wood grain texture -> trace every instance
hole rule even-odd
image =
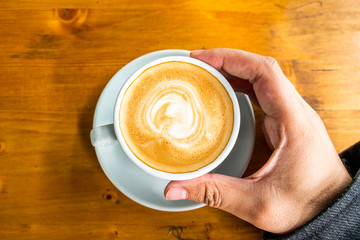
[[[80,1],[68,0],[60,1],[0,0],[0,232],[0,239],[260,239],[262,231],[227,213],[207,207],[192,211],[179,213],[170,213],[151,210],[133,202],[115,188],[102,172],[89,139],[95,105],[102,90],[113,75],[128,62],[141,55],[161,49],[195,49],[221,47],[237,48],[275,57],[285,73],[300,93],[319,114],[323,120],[338,152],[360,139],[360,6],[357,1],[316,1],[292,0],[264,1],[226,0],[142,1],[126,0],[106,1],[100,0]],[[246,175],[253,173],[262,166],[270,154],[261,131],[262,111],[255,107],[257,127],[255,149]]]

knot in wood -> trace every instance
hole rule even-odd
[[[121,203],[117,193],[115,193],[117,192],[109,189],[108,188],[104,194],[103,193],[103,198],[105,201],[114,202],[115,204],[119,204]]]
[[[88,9],[74,9],[64,8],[60,8],[58,9],[54,9],[55,16],[58,20],[63,29],[68,31],[71,32],[76,32],[80,30],[86,30],[87,27],[85,23],[87,19],[88,13]]]
[[[75,19],[79,13],[80,9],[76,9],[60,8],[62,9],[57,9],[57,13],[59,18],[64,21],[71,21]]]

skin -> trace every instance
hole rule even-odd
[[[340,195],[351,182],[351,178],[342,163],[336,151],[318,114],[309,106],[282,72],[278,64],[273,58],[233,49],[213,49],[192,51],[191,56],[207,63],[219,70],[228,80],[235,90],[248,94],[252,101],[264,111],[264,134],[269,146],[273,149],[272,154],[265,165],[255,173],[245,178],[237,178],[216,174],[207,174],[198,178],[184,181],[171,181],[164,190],[165,197],[169,200],[187,199],[206,204],[212,207],[218,208],[233,214],[240,218],[249,222],[261,229],[278,234],[284,234],[292,231],[306,223],[318,214]]]

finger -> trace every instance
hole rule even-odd
[[[272,57],[266,57],[252,53],[246,52],[241,50],[227,49],[212,49],[208,50],[199,50],[191,52],[191,56],[210,64],[221,72],[225,72],[230,75],[236,77],[240,80],[246,80],[253,86],[253,90],[261,108],[262,108],[267,115],[276,117],[280,115],[288,114],[292,112],[293,106],[298,101],[296,92],[293,86],[283,74],[277,62]],[[241,85],[240,89],[245,84],[239,83]]]
[[[252,184],[250,184],[250,180],[231,177],[218,174],[207,174],[198,178],[184,181],[173,181],[168,184],[164,191],[165,199],[172,200],[177,200],[186,199],[206,204],[212,207],[219,208],[235,215],[247,221],[251,221],[251,217],[254,210],[254,205],[256,202],[252,188]]]
[[[238,77],[233,76],[228,73],[222,69],[220,69],[220,73],[226,78],[232,87],[235,91],[244,93],[248,95],[253,103],[260,107],[253,89],[253,85],[247,80],[242,79]]]
[[[252,90],[253,89],[253,85],[247,80],[234,76],[230,74],[223,69],[219,69],[220,73],[230,82],[235,91],[238,91],[246,93],[247,92]]]

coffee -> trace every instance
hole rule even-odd
[[[160,171],[172,173],[182,173],[195,171],[211,163],[219,156],[226,146],[232,133],[234,118],[233,105],[229,94],[219,80],[206,70],[194,64],[177,61],[171,61],[158,64],[143,71],[127,89],[120,105],[119,117],[120,129],[126,143],[131,151],[145,164]]]

